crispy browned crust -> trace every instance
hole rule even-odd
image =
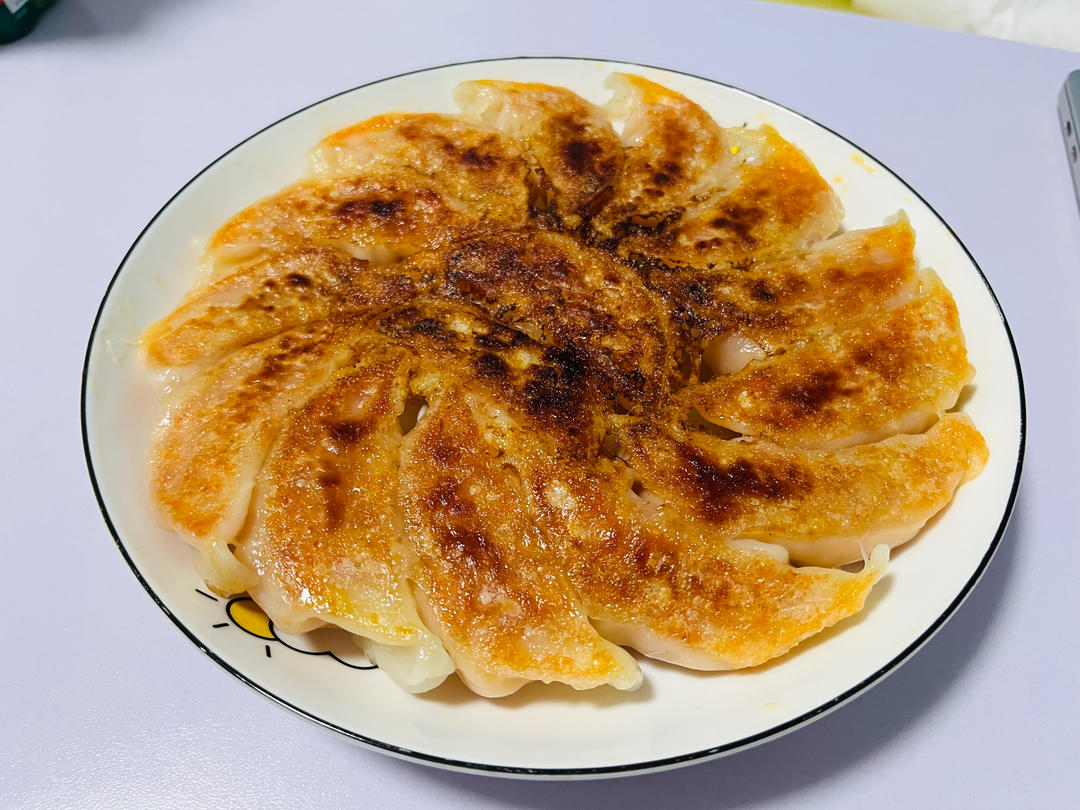
[[[624,688],[638,683],[638,670],[629,655],[600,637],[589,622],[575,592],[525,507],[520,480],[482,436],[482,428],[463,397],[452,389],[441,396],[408,440],[402,460],[402,511],[413,557],[411,572],[436,630],[471,686],[482,694],[496,695],[515,690],[523,680],[561,681],[582,689],[608,682]]]
[[[581,245],[566,235],[542,231],[524,231],[459,242],[424,268],[435,275],[437,292],[449,298],[481,305],[501,322],[533,336],[538,340],[574,352],[590,365],[605,401],[634,410],[654,410],[664,398],[675,375],[669,319],[662,301],[610,254]]]
[[[768,443],[723,440],[700,431],[684,432],[649,420],[619,419],[615,427],[623,457],[659,510],[692,516],[725,536],[753,538],[781,544],[800,562],[835,565],[856,561],[878,543],[894,545],[909,539],[929,518],[947,504],[957,486],[980,472],[988,456],[984,440],[966,417],[948,413],[925,434],[897,435],[879,442],[835,450],[797,450]]]
[[[372,322],[373,329],[398,344],[409,347],[427,362],[413,384],[420,395],[433,399],[443,393],[449,381],[487,394],[514,419],[535,428],[540,433],[554,437],[564,450],[580,455],[595,454],[603,431],[600,416],[602,402],[596,373],[581,352],[540,343],[519,330],[504,325],[486,315],[482,310],[456,301],[434,298],[417,300],[408,305],[391,310]]]
[[[624,257],[639,254],[647,257],[702,266],[732,263],[804,246],[835,231],[842,212],[837,197],[804,154],[769,127],[763,127],[757,137],[747,140],[740,131],[722,129],[697,105],[675,93],[637,76],[616,76],[617,101],[625,108],[628,143],[624,168],[592,219],[592,228]]]
[[[199,551],[206,580],[221,593],[248,589],[280,626],[298,632],[328,622],[365,638],[408,688],[430,688],[453,667],[480,695],[503,696],[531,680],[633,689],[642,676],[620,644],[691,668],[725,669],[759,665],[859,609],[885,567],[888,548],[911,538],[986,461],[986,444],[965,416],[949,413],[972,376],[955,303],[936,275],[916,269],[913,231],[905,222],[836,236],[840,203],[805,155],[770,128],[720,127],[694,102],[638,76],[617,76],[615,102],[604,110],[559,87],[507,82],[471,82],[457,93],[466,116],[393,112],[325,137],[312,152],[314,174],[233,216],[208,243],[203,281],[142,339],[147,362],[189,382],[174,385],[151,449],[151,493],[166,522]],[[832,566],[867,559],[860,573],[790,564]]]
[[[259,251],[231,274],[206,286],[182,306],[147,331],[142,342],[148,363],[162,367],[179,366],[216,359],[232,350],[307,323],[325,319],[336,313],[365,310],[405,302],[416,296],[419,284],[408,263],[380,266],[327,246],[301,246]]]
[[[594,203],[616,178],[623,161],[622,145],[610,122],[600,109],[564,88],[540,84],[488,81],[475,81],[461,84],[454,94],[466,114],[504,129],[520,146],[531,167],[534,207],[539,215],[569,229],[578,227]]]
[[[714,423],[747,435],[766,437],[772,441],[799,447],[835,447],[878,440],[898,432],[920,432],[955,405],[961,391],[973,378],[954,301],[940,281],[932,275],[925,280],[923,295],[890,311],[870,314],[845,331],[821,334],[805,344],[735,374],[716,377],[685,392],[682,399]]]
[[[304,406],[294,411],[281,431],[259,476],[256,489],[256,521],[241,545],[241,558],[250,568],[263,572],[257,595],[262,603],[278,605],[271,618],[287,631],[313,617],[385,643],[409,644],[422,630],[406,583],[405,550],[399,539],[395,507],[398,485],[398,457],[402,435],[397,419],[408,395],[408,381],[416,360],[406,351],[385,347],[367,353],[358,364],[342,370]]]
[[[443,195],[466,206],[473,218],[513,226],[524,225],[527,215],[529,191],[525,181],[527,166],[517,147],[499,131],[467,122],[459,116],[396,113],[378,116],[330,135],[318,144],[312,155],[314,166],[323,173],[350,176],[383,168],[393,172],[406,168],[421,175],[434,184]]]
[[[874,229],[850,232],[816,245],[811,249],[792,252],[777,258],[766,258],[708,268],[635,257],[630,262],[644,277],[649,287],[663,296],[685,339],[700,350],[714,337],[737,332],[754,341],[770,355],[822,332],[844,327],[852,321],[882,310],[912,282],[915,271],[913,230],[905,223]]]

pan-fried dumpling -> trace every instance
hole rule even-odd
[[[685,400],[713,423],[745,435],[760,436],[785,445],[828,449],[875,441],[893,434],[924,431],[942,413],[955,405],[962,389],[974,378],[974,369],[969,363],[954,300],[935,273],[924,273],[919,297],[892,310],[872,316],[843,331],[824,335],[763,362],[755,363],[735,375],[715,377],[685,393]]]
[[[490,238],[464,240],[423,264],[417,272],[432,274],[436,280],[434,290],[450,298],[481,305],[499,321],[561,349],[572,351],[592,368],[602,395],[630,411],[655,408],[666,395],[676,371],[672,357],[672,336],[663,303],[632,273],[628,273],[607,253],[586,247],[565,235],[542,231],[524,231]]]
[[[781,654],[805,638],[857,612],[887,566],[887,547],[875,548],[862,572],[792,567],[782,547],[725,543],[723,533],[675,508],[664,509],[635,492],[633,475],[625,465],[602,458],[589,466],[537,451],[537,436],[503,425],[491,434],[503,455],[525,482],[537,524],[573,584],[596,628],[609,640],[633,647],[645,655],[695,669],[720,670],[753,666]]]
[[[148,363],[163,367],[183,366],[199,361],[213,361],[232,350],[311,322],[325,319],[336,312],[361,310],[405,302],[417,293],[417,279],[409,273],[410,263],[381,266],[330,247],[302,246],[260,251],[225,277],[198,290],[187,302],[148,330],[142,341]]]
[[[534,204],[563,228],[577,228],[593,203],[615,178],[623,159],[623,150],[619,137],[601,109],[564,88],[540,84],[482,80],[461,83],[455,90],[455,99],[466,115],[498,129],[520,144],[533,172]]]
[[[167,525],[197,549],[201,556],[202,574],[211,586],[223,593],[242,592],[256,583],[252,572],[234,558],[231,547],[245,522],[255,478],[287,413],[305,402],[329,380],[334,371],[353,357],[363,336],[356,324],[319,321],[236,351],[186,387],[174,393],[152,441],[149,455],[152,497]]]
[[[557,436],[568,452],[587,455],[595,452],[603,432],[597,375],[580,351],[548,346],[515,329],[503,325],[480,310],[457,301],[421,298],[406,306],[393,309],[372,322],[372,329],[401,345],[407,346],[430,362],[417,373],[422,379],[413,385],[422,396],[433,397],[443,392],[449,379],[488,395],[500,413],[514,413],[514,418],[547,435]]]
[[[511,693],[530,680],[566,683],[580,690],[610,684],[624,690],[638,687],[642,675],[627,652],[600,637],[578,603],[576,592],[547,550],[544,538],[528,513],[520,481],[483,438],[482,429],[463,397],[451,389],[437,399],[405,441],[401,470],[404,530],[410,540],[413,560],[410,571],[425,618],[444,643],[467,686],[490,698]]]
[[[733,538],[744,537],[782,545],[798,563],[835,566],[859,560],[878,544],[896,546],[912,538],[928,520],[949,502],[957,486],[979,474],[988,458],[985,442],[966,416],[948,413],[925,434],[894,436],[880,442],[832,451],[796,451],[767,443],[724,440],[700,431],[681,434],[646,420],[621,421],[616,427],[621,451],[651,503],[659,511],[692,516]]]
[[[918,287],[913,256],[914,234],[907,223],[899,223],[881,228],[849,232],[808,249],[748,265],[700,269],[674,266],[642,267],[648,285],[664,296],[683,336],[704,365],[702,373],[732,374],[754,360],[761,360],[798,345],[823,332],[830,332],[894,306],[901,299],[914,295]]]
[[[681,95],[636,75],[615,74],[609,83],[617,93],[609,108],[625,121],[622,134],[627,159],[610,196],[591,222],[596,231],[618,242],[621,255],[639,255],[655,261],[672,261],[699,266],[735,263],[806,246],[833,233],[841,223],[841,203],[804,154],[767,125],[756,131],[740,127],[721,129],[704,110]]]
[[[259,578],[250,593],[277,626],[290,633],[304,632],[324,624],[334,624],[366,640],[369,654],[408,691],[426,691],[439,683],[455,669],[439,642],[420,621],[407,579],[406,553],[397,516],[399,452],[403,433],[398,420],[405,410],[414,357],[401,349],[369,353],[359,364],[343,369],[303,407],[293,412],[277,439],[258,478],[254,507],[255,523],[239,543],[238,556]]]
[[[453,671],[479,696],[501,697],[532,681],[633,690],[643,674],[624,646],[677,665],[710,671],[758,666],[859,611],[888,565],[889,549],[912,538],[988,460],[987,444],[965,415],[952,412],[973,376],[955,303],[939,277],[915,263],[915,235],[907,221],[837,235],[841,204],[804,154],[770,128],[722,127],[690,99],[639,76],[617,74],[612,103],[600,108],[561,87],[502,81],[465,81],[454,94],[464,114],[386,113],[330,135],[311,151],[312,174],[230,218],[208,243],[201,279],[176,310],[148,329],[141,343],[147,363],[170,383],[150,452],[151,495],[167,525],[197,549],[203,578],[221,594],[247,590],[283,631],[298,633],[328,624],[350,634],[387,675],[412,693],[433,689]]]
[[[485,228],[481,223],[482,208],[450,195],[436,182],[409,168],[374,168],[364,173],[322,176],[307,179],[261,201],[232,218],[213,236],[207,249],[215,265],[224,262],[226,272],[232,264],[265,249],[302,244],[334,247],[361,259],[385,265],[417,251],[441,246],[456,236]]]
[[[325,137],[312,152],[310,159],[318,172],[352,177],[380,167],[396,170],[407,168],[436,183],[449,196],[466,204],[476,218],[513,227],[523,226],[527,220],[529,192],[525,181],[526,164],[512,143],[495,130],[448,115],[396,113],[378,116]]]

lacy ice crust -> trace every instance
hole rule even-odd
[[[967,417],[950,411],[973,376],[953,298],[935,274],[915,266],[913,231],[905,221],[835,236],[843,214],[839,200],[805,155],[773,129],[722,128],[695,102],[639,76],[615,74],[612,101],[601,108],[560,87],[495,81],[466,82],[455,93],[462,115],[387,113],[330,135],[313,148],[310,176],[238,213],[207,245],[203,281],[142,339],[147,364],[185,379],[166,396],[166,415],[153,436],[149,468],[153,499],[167,524],[198,551],[200,574],[219,593],[248,592],[283,631],[303,632],[329,623],[352,633],[389,675],[410,692],[431,689],[454,671],[481,696],[505,696],[531,681],[635,689],[643,675],[624,647],[690,668],[718,670],[757,666],[857,611],[886,568],[889,548],[912,538],[987,461],[986,443]],[[837,567],[863,559],[858,573]]]

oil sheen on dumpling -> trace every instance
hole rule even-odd
[[[200,289],[183,305],[148,330],[142,341],[148,363],[161,367],[174,367],[217,360],[225,353],[341,311],[356,311],[407,301],[416,294],[417,281],[409,272],[409,264],[380,265],[330,246],[298,245],[256,251],[247,261],[240,262],[230,274]]]
[[[418,272],[432,274],[436,280],[434,290],[445,296],[486,307],[497,320],[549,344],[574,353],[595,372],[605,398],[632,411],[656,408],[666,395],[675,372],[672,359],[672,336],[662,301],[634,274],[628,273],[607,253],[581,245],[567,236],[544,231],[525,231],[493,237],[464,240],[418,267]]]
[[[534,204],[563,228],[577,228],[594,202],[616,177],[623,160],[623,151],[619,137],[601,109],[566,89],[542,84],[484,80],[461,83],[453,96],[466,115],[496,128],[520,144],[533,172]]]
[[[573,587],[548,551],[539,529],[527,513],[520,481],[484,440],[481,427],[462,396],[452,389],[438,399],[406,440],[402,462],[402,479],[404,530],[410,538],[413,561],[411,571],[425,617],[453,657],[461,678],[478,694],[493,697],[509,694],[530,680],[563,682],[581,690],[608,683],[620,689],[637,688],[642,675],[629,653],[601,637],[587,619]]]
[[[783,545],[797,562],[814,565],[838,565],[860,560],[876,545],[896,546],[914,536],[928,520],[949,502],[957,486],[979,474],[987,459],[986,443],[965,415],[947,414],[924,434],[894,436],[879,442],[831,451],[798,451],[766,443],[724,440],[700,431],[681,433],[645,420],[621,420],[615,425],[624,458],[656,509],[694,517],[732,538],[745,537]]]
[[[209,239],[199,280],[177,308],[146,330],[140,346],[148,366],[169,382],[149,456],[151,496],[165,524],[198,550],[198,571],[219,594],[247,592],[285,633],[330,626],[351,635],[385,674],[411,693],[434,689],[454,671],[478,695],[498,698],[533,682],[632,690],[644,674],[626,648],[691,669],[722,670],[757,666],[860,611],[888,565],[889,549],[914,537],[988,461],[988,447],[968,416],[954,412],[973,376],[956,303],[938,276],[917,263],[914,232],[903,215],[881,227],[841,232],[840,201],[804,154],[770,127],[722,126],[692,100],[640,76],[615,74],[612,102],[600,107],[562,87],[507,81],[465,81],[454,94],[463,115],[404,112],[383,114],[330,134],[312,148],[310,175],[238,212]]]
[[[616,94],[608,109],[625,121],[621,137],[627,149],[624,168],[613,185],[612,192],[591,223],[597,232],[618,243],[620,253],[703,266],[747,261],[755,257],[804,247],[835,232],[843,213],[839,200],[803,153],[766,125],[755,131],[741,127],[721,128],[702,108],[681,95],[641,77],[616,73],[609,82]]]
[[[255,524],[239,544],[238,557],[260,577],[250,593],[277,626],[290,633],[301,633],[324,624],[334,624],[364,639],[369,656],[409,691],[427,691],[455,670],[452,661],[419,618],[407,579],[406,550],[397,513],[399,456],[403,430],[398,422],[406,407],[409,376],[417,360],[409,353],[392,347],[384,352],[371,352],[357,364],[343,369],[303,407],[293,412],[277,439],[259,476],[254,507]]]
[[[690,390],[685,397],[708,421],[745,435],[763,437],[789,446],[827,449],[876,441],[896,433],[922,432],[956,403],[961,391],[975,376],[968,359],[953,297],[933,272],[924,273],[918,295],[911,301],[853,324],[845,330],[825,334],[763,362],[754,363],[735,375],[720,375]]]
[[[353,176],[382,167],[392,170],[409,169],[437,184],[448,196],[467,205],[476,218],[516,228],[525,224],[528,210],[528,188],[525,182],[526,164],[514,145],[496,130],[469,122],[458,116],[402,113],[378,116],[330,135],[318,144],[310,156],[317,172],[330,175]]]
[[[349,361],[363,343],[362,332],[356,324],[320,321],[235,351],[184,388],[175,392],[167,403],[165,416],[154,434],[149,453],[151,494],[165,523],[200,552],[201,573],[211,586],[223,593],[242,592],[256,583],[253,573],[234,558],[231,547],[245,522],[255,479],[286,416],[316,393],[337,369]]]
[[[894,306],[896,302],[917,293],[916,265],[913,257],[914,233],[905,222],[884,227],[850,232],[816,244],[812,248],[744,265],[700,269],[680,266],[641,266],[646,283],[665,298],[683,337],[702,364],[701,373],[736,373],[752,361],[776,355],[823,332],[829,332]]]
[[[760,543],[752,547],[724,542],[728,535],[676,508],[661,509],[635,491],[633,475],[624,464],[603,459],[587,464],[544,451],[544,442],[531,431],[504,420],[489,431],[491,440],[525,485],[535,520],[597,629],[610,640],[633,647],[645,655],[695,669],[722,670],[754,666],[783,653],[802,640],[857,612],[887,566],[888,552],[884,545],[874,549],[861,573],[789,566],[785,549]]]

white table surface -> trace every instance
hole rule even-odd
[[[955,807],[1073,807],[1080,757],[1080,722],[1077,572],[1080,568],[1080,429],[1075,411],[1080,393],[1080,217],[1070,184],[1053,104],[1066,72],[1080,67],[1080,55],[860,18],[753,2],[586,3],[581,0],[551,0],[528,11],[511,2],[208,2],[204,0],[61,0],[28,39],[0,49],[0,324],[1,503],[4,515],[0,601],[7,639],[0,663],[0,806],[228,806],[497,807]],[[77,411],[81,363],[94,312],[117,263],[150,217],[193,174],[243,137],[310,101],[383,76],[451,61],[522,54],[599,56],[676,68],[735,84],[800,110],[853,139],[916,187],[954,228],[981,265],[1001,300],[1016,337],[1026,380],[1029,421],[1027,461],[1011,527],[981,583],[942,632],[887,680],[822,720],[745,753],[671,772],[610,781],[537,783],[444,772],[369,752],[307,724],[257,696],[196,650],[156,607],[126,567],[97,510],[83,460]]]

